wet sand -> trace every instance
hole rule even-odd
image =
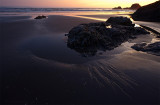
[[[160,69],[160,57],[142,52],[136,51],[130,48],[134,43],[146,42],[150,43],[154,40],[159,40],[154,37],[154,35],[140,35],[137,39],[126,42],[113,50],[104,52],[100,51],[94,57],[82,57],[81,54],[67,47],[65,34],[69,32],[69,30],[75,26],[83,23],[100,22],[99,20],[80,17],[53,15],[55,16],[50,16],[46,19],[38,20],[30,19],[30,17],[14,17],[14,19],[20,21],[10,21],[9,20],[1,22],[1,54],[2,70],[1,68],[2,77],[1,83],[2,89],[2,104],[110,104],[121,104],[125,105],[136,104],[147,105],[145,104],[154,105],[159,104],[160,74],[159,67]]]

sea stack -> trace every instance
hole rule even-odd
[[[160,22],[160,0],[158,1],[153,3],[142,7],[137,10],[132,16],[133,19],[137,21],[149,21],[156,22]]]
[[[137,3],[133,4],[132,3],[131,7],[122,8],[124,9],[128,9],[135,10],[139,9],[141,7],[140,4]],[[112,8],[115,9],[122,9],[121,7],[120,6],[118,7]]]
[[[136,3],[135,4],[131,4],[133,5],[129,8],[135,10],[136,10],[140,8],[141,7],[140,4]]]

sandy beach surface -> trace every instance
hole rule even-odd
[[[115,16],[130,16],[127,14],[93,14],[89,15],[83,14],[74,15],[70,13],[62,14],[58,14],[51,15],[49,14],[47,19],[35,20],[33,15],[28,15],[20,16],[16,15],[12,16],[4,16],[0,15],[0,35],[1,67],[1,80],[2,104],[23,104],[27,105],[34,104],[104,104],[111,105],[116,104],[131,105],[135,104],[142,105],[158,105],[160,96],[160,57],[143,52],[137,51],[131,48],[132,44],[144,42],[151,43],[159,40],[154,34],[140,35],[136,39],[125,42],[121,45],[113,50],[109,51],[99,51],[95,56],[89,57],[84,57],[79,53],[74,50],[67,47],[67,37],[65,36],[73,27],[83,23],[87,23],[105,21],[110,17]],[[134,22],[137,24],[142,24],[153,28],[159,31],[160,27],[160,23],[146,22]]]

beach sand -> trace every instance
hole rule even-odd
[[[125,105],[134,104],[159,104],[159,90],[160,70],[159,72],[160,64],[160,57],[131,49],[131,46],[137,43],[145,42],[149,43],[158,40],[153,34],[149,35],[141,35],[136,39],[124,43],[113,50],[104,52],[100,51],[93,57],[84,57],[79,53],[67,47],[67,38],[65,35],[73,27],[83,23],[97,22],[101,22],[100,18],[108,18],[115,15],[96,15],[81,17],[82,15],[71,16],[57,15],[53,15],[46,18],[48,19],[36,20],[29,16],[11,16],[0,21],[1,27],[1,42],[0,46],[1,50],[1,57],[2,67],[1,71],[2,101],[3,104],[121,104]],[[159,28],[158,23],[149,24],[150,25]]]

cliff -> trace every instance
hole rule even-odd
[[[160,22],[160,0],[158,1],[153,3],[142,7],[137,10],[133,15],[132,13],[132,18],[137,21],[149,21],[156,22]]]

